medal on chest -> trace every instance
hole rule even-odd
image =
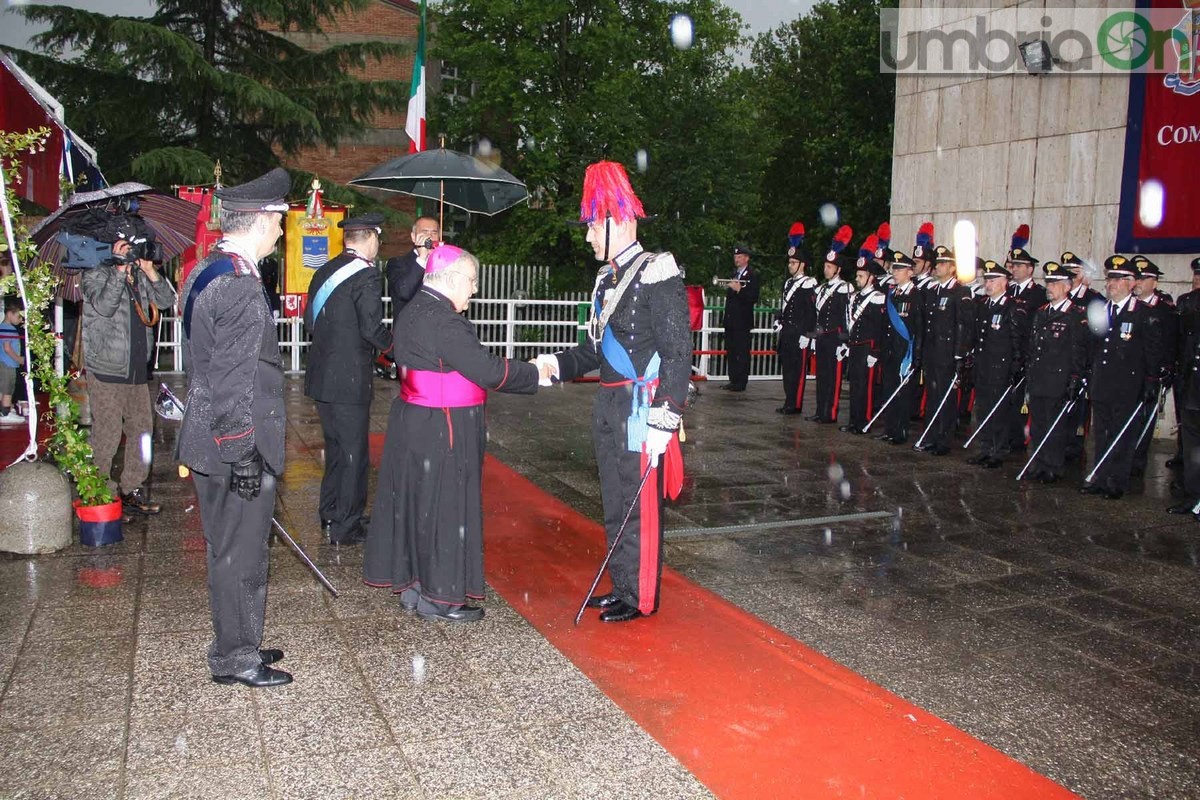
[[[943,311],[946,309],[949,298],[944,296],[944,297],[939,298],[938,305],[939,311]]]
[[[1119,335],[1122,340],[1127,341],[1132,340],[1132,322],[1122,322]]]
[[[1001,328],[1002,320],[1002,314],[997,313],[992,315],[991,321],[990,325],[993,330],[998,330]]]

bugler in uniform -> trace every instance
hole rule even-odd
[[[311,279],[304,321],[312,337],[305,374],[305,394],[315,401],[324,436],[324,474],[320,491],[319,511],[322,525],[332,544],[352,544],[362,541],[366,532],[363,515],[367,498],[368,436],[369,412],[373,391],[373,363],[376,349],[387,354],[392,348],[392,336],[382,321],[382,278],[373,261],[379,249],[383,215],[375,213],[346,219],[337,224],[345,230],[346,246],[343,252],[320,267]]]
[[[724,329],[729,381],[723,388],[735,392],[744,391],[747,385],[750,369],[751,335],[754,307],[760,297],[760,278],[750,264],[750,251],[746,245],[740,244],[734,247],[735,279],[727,288],[724,315]]]

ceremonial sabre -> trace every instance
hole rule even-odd
[[[1159,414],[1162,410],[1162,406],[1165,400],[1165,387],[1160,385],[1157,399],[1154,405],[1154,409],[1142,431],[1135,445],[1135,450],[1141,446],[1147,435],[1153,428]]]
[[[862,428],[864,433],[868,431],[875,421],[879,419],[890,404],[906,385],[916,371],[910,368],[909,372],[903,378],[895,390],[866,425]]]
[[[1064,415],[1069,414],[1076,404],[1077,398],[1072,398],[1066,403],[1057,416],[1030,458],[1016,477],[1016,480],[1020,481],[1048,441]]]
[[[1016,384],[1010,384],[1001,397],[963,446],[963,449],[967,449],[976,437],[983,429],[1004,402],[1012,390],[1024,383],[1025,379],[1023,376]]]
[[[914,445],[914,449],[919,449],[929,431],[951,395],[959,383],[959,377],[957,371],[945,394],[939,404],[934,414],[930,419],[916,444]]]
[[[277,519],[272,516],[271,520],[279,536],[297,555],[314,574],[322,585],[336,598],[338,594],[337,590],[328,579],[299,545],[282,526]],[[159,399],[155,403],[155,409],[158,414],[165,419],[177,421],[182,418],[185,411],[184,405],[165,383],[161,383]],[[180,478],[186,477],[189,469],[183,465],[179,465]]]
[[[1125,433],[1141,411],[1145,404],[1145,400],[1139,402],[1132,414],[1093,469],[1089,475],[1085,478],[1085,482],[1090,483],[1105,461],[1115,448]]]
[[[597,586],[615,551],[631,517],[633,509],[638,505],[641,493],[654,466],[649,464],[644,473],[624,519],[589,589],[579,610],[574,619],[574,625],[578,625]]]

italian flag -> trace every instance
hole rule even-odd
[[[426,150],[426,89],[425,66],[426,30],[426,1],[421,0],[417,50],[414,61],[410,94],[407,109],[405,131],[410,140],[409,149],[410,153]]]

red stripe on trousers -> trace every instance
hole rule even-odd
[[[661,501],[658,488],[659,468],[651,469],[639,499],[639,537],[640,541],[639,564],[639,610],[644,614],[654,613],[657,604],[659,539],[660,533],[659,505]],[[644,452],[641,456],[641,467],[644,474],[648,461]]]
[[[867,396],[866,417],[868,421],[874,416],[873,401],[873,391],[875,374],[876,370],[875,367],[868,367],[867,386]]]
[[[840,394],[842,382],[842,361],[836,361],[836,368],[835,386],[831,414],[831,421],[836,421],[838,417],[838,410],[840,402]]]

